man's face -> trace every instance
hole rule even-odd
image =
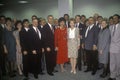
[[[36,27],[38,26],[38,20],[36,19],[32,21],[33,26]]]
[[[48,23],[53,24],[54,19],[51,15],[49,18],[48,16]]]
[[[75,19],[76,23],[79,23],[80,21],[80,17],[76,16]]]
[[[89,23],[90,25],[94,24],[94,19],[93,18],[89,18]]]
[[[0,18],[0,23],[3,24],[5,24],[5,18],[3,17]]]
[[[113,16],[113,20],[114,24],[115,24],[119,23],[119,19],[118,16]]]
[[[68,22],[69,18],[67,15],[66,15],[64,16],[65,20],[67,20]]]

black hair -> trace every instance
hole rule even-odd
[[[112,17],[114,16],[111,16],[110,15],[109,20],[114,18]]]
[[[17,25],[20,24],[22,25],[22,21],[20,20],[18,20],[15,24],[15,29],[13,30],[18,30]]]
[[[13,22],[11,21],[13,20],[9,17],[5,18],[6,22],[9,21]]]
[[[120,16],[118,14],[114,14],[113,17],[115,16],[119,17],[117,18],[120,19]]]

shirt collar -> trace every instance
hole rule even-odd
[[[24,29],[27,31],[30,29],[25,27]]]
[[[95,25],[93,24],[89,26],[90,28],[90,29]]]
[[[47,24],[51,27],[53,26],[49,23]]]

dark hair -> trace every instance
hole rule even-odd
[[[117,18],[120,19],[120,16],[118,14],[114,14],[113,17],[115,16],[119,17]]]
[[[22,22],[23,25],[25,22],[29,22],[29,20],[28,19],[24,19]]]
[[[114,18],[112,17],[114,16],[111,16],[110,15],[109,20]]]
[[[3,16],[2,14],[0,17],[1,20],[1,18],[5,18],[4,14]]]
[[[103,18],[102,16],[98,16],[97,19],[100,18],[104,19]]]
[[[13,30],[18,30],[17,25],[20,24],[22,25],[22,21],[20,20],[18,20],[15,24],[15,29]]]
[[[64,18],[66,16],[70,17],[69,16],[68,14],[64,14]]]
[[[62,17],[60,17],[58,21],[59,25],[61,24],[59,23],[63,21],[66,22],[66,20]]]
[[[37,16],[35,15],[33,15],[31,16],[37,18]]]
[[[86,16],[85,15],[81,15],[81,17],[85,17],[86,19]]]
[[[7,21],[5,22],[10,21],[12,22],[12,19],[9,17],[8,16],[5,20]]]
[[[81,18],[81,16],[79,15],[74,16],[77,17]]]

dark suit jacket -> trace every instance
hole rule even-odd
[[[98,39],[99,29],[94,25],[88,32],[87,36],[86,38],[84,34],[84,36],[83,39],[84,37],[83,42],[85,45],[85,49],[88,50],[92,50],[93,46],[93,45],[97,45],[98,41]],[[86,29],[87,31],[87,28]],[[85,30],[85,32],[86,32],[86,31]]]
[[[20,32],[19,34],[20,36],[20,42],[22,50],[23,51],[29,51],[30,49],[30,44],[29,39],[30,41],[29,36],[29,32],[27,31],[23,28]]]
[[[33,28],[32,26],[29,30],[29,37],[30,41],[29,39],[30,43],[30,49],[31,51],[36,50],[39,54],[42,50],[42,44],[41,39],[43,38],[39,39],[39,37],[36,33],[36,32]],[[42,37],[42,32],[41,35]],[[40,30],[39,29],[39,31],[40,31]]]
[[[44,43],[44,45],[45,51],[47,47],[49,47],[53,50],[51,51],[54,51],[54,34],[50,28],[51,27],[47,24],[43,27],[43,31],[42,32],[44,36],[43,37],[44,41],[43,39]],[[55,30],[54,26],[53,29]]]
[[[4,42],[3,43],[4,39],[3,41],[4,37],[3,39],[4,34],[4,30],[1,24],[0,25],[0,46],[2,46]]]

